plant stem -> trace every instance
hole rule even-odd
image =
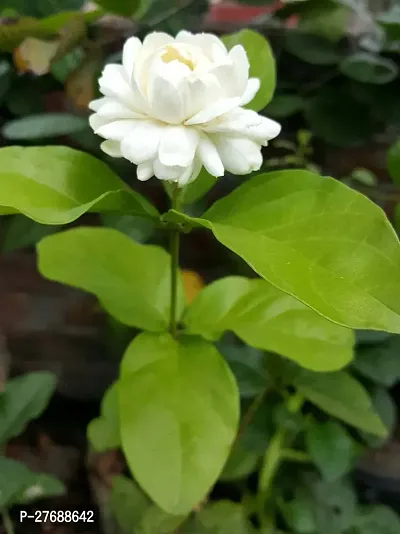
[[[14,534],[14,527],[11,518],[7,509],[8,508],[3,508],[1,511],[2,520],[5,530],[6,534]]]
[[[174,228],[170,230],[170,245],[171,267],[171,285],[170,318],[170,325],[169,329],[172,336],[176,338],[177,334],[177,292],[179,268],[179,240],[180,234],[179,230]],[[172,194],[171,203],[172,209],[179,211],[181,191],[177,185]]]
[[[268,518],[265,517],[265,503],[269,500],[273,481],[278,470],[281,464],[285,459],[285,444],[287,440],[287,429],[281,426],[272,437],[264,456],[258,483],[258,508],[260,520],[263,524]],[[304,401],[303,397],[296,393],[288,398],[286,402],[286,407],[289,413],[293,415],[300,411]]]

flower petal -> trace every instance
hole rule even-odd
[[[121,150],[124,157],[133,163],[138,165],[146,161],[154,159],[157,155],[158,150],[162,134],[164,128],[153,122],[149,121],[137,121],[136,125],[122,141],[121,146]]]
[[[156,118],[170,124],[180,124],[184,118],[185,113],[184,104],[179,89],[167,80],[159,76],[156,76],[149,87],[148,96],[152,114]]]
[[[225,168],[230,172],[234,174],[241,175],[247,174],[255,170],[259,170],[262,164],[262,157],[260,145],[249,139],[237,137],[233,137],[222,135],[214,135],[212,137]]]
[[[159,149],[158,155],[161,163],[168,166],[176,166],[186,167],[192,163],[195,156],[196,149],[199,141],[199,133],[194,129],[183,126],[171,126],[164,129]]]
[[[208,136],[204,135],[200,138],[200,142],[197,149],[197,155],[202,164],[205,168],[212,176],[218,177],[224,175],[224,167],[220,157],[216,148],[214,144]]]
[[[107,97],[119,100],[126,106],[136,112],[141,112],[145,113],[147,110],[147,105],[136,85],[136,84],[133,80],[129,81],[127,73],[122,65],[110,64],[105,67],[105,68],[99,82],[100,91]]]
[[[149,160],[138,165],[137,170],[137,178],[141,181],[146,181],[150,179],[154,174],[153,169],[153,161]]]
[[[176,182],[179,178],[187,169],[183,167],[177,166],[167,166],[161,163],[157,157],[153,163],[153,168],[155,176],[159,179],[169,181]]]
[[[202,167],[201,162],[197,159],[195,159],[192,165],[186,169],[186,170],[177,180],[180,187],[182,187],[189,183],[193,182],[198,176],[200,172]]]
[[[250,78],[248,81],[245,91],[241,99],[241,101],[240,105],[242,106],[246,105],[251,102],[259,90],[260,86],[260,80],[257,78]]]
[[[117,120],[115,121],[109,121],[105,124],[94,130],[96,134],[107,139],[109,139],[117,141],[121,141],[127,136],[136,128],[138,121],[132,120]]]
[[[130,37],[125,43],[123,48],[122,57],[122,63],[125,70],[128,76],[128,79],[131,80],[133,75],[134,68],[135,62],[142,48],[142,44],[139,38],[135,37]]]
[[[101,104],[94,104],[97,108],[97,114],[101,117],[112,119],[143,119],[145,115],[133,111],[121,102],[118,100],[108,97],[104,97]]]
[[[122,156],[120,144],[120,142],[111,140],[107,140],[103,142],[102,142],[100,146],[101,149],[108,155],[112,157],[121,158]]]
[[[237,134],[243,137],[247,137],[256,141],[260,144],[263,144],[279,135],[281,128],[280,124],[251,110],[241,108],[237,108],[226,114],[217,121],[210,122],[202,128],[204,132],[211,133]]]
[[[94,113],[89,116],[89,124],[96,134],[98,130],[98,129],[103,126],[107,124],[111,121],[107,118],[101,117],[96,113]]]
[[[242,96],[244,93],[248,82],[249,72],[249,67],[250,67],[246,52],[242,45],[236,45],[231,49],[229,53],[229,57],[233,63],[234,69],[234,78],[231,82],[231,85],[234,86],[234,92],[231,96]]]
[[[220,100],[208,106],[195,115],[189,119],[185,121],[185,125],[192,125],[203,124],[208,122],[224,114],[238,106],[240,102],[240,98],[236,97],[237,98],[231,98]]]

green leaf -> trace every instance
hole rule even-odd
[[[122,445],[129,466],[136,480],[157,504],[167,512],[175,514],[186,514],[203,499],[221,472],[236,434],[239,408],[237,388],[229,368],[214,346],[200,338],[182,336],[178,342],[168,334],[154,334],[144,333],[137,336],[127,349],[121,365],[120,400]]]
[[[294,385],[303,396],[322,410],[330,415],[339,419],[352,426],[379,436],[383,436],[387,435],[387,430],[375,411],[372,404],[370,396],[361,384],[357,380],[347,373],[342,371],[333,373],[313,373],[306,371],[302,371],[294,380]]]
[[[249,77],[254,77],[259,79],[261,83],[260,88],[255,97],[246,107],[256,111],[263,109],[271,100],[275,89],[276,81],[275,60],[270,46],[267,40],[259,33],[248,29],[244,29],[236,33],[221,38],[229,50],[237,45],[242,45],[246,51],[250,65]]]
[[[400,517],[389,507],[382,505],[368,506],[364,508],[357,519],[355,534],[398,534],[400,531]]]
[[[396,78],[398,74],[398,69],[396,63],[392,60],[377,56],[373,54],[365,52],[360,52],[347,57],[341,62],[339,67],[341,72],[350,78],[362,83],[381,84],[385,84],[390,82]]]
[[[329,482],[339,479],[346,474],[352,469],[355,458],[355,449],[353,440],[345,428],[340,424],[334,421],[328,421],[324,423],[312,423],[306,430],[306,438],[307,448],[313,461],[317,466],[325,480]]]
[[[225,465],[220,478],[223,481],[233,481],[243,479],[256,471],[263,453],[248,450],[241,445],[235,444]]]
[[[369,448],[381,448],[388,440],[388,436],[392,436],[397,424],[398,417],[397,412],[397,406],[395,401],[386,388],[377,386],[371,392],[372,403],[376,412],[381,419],[387,430],[387,435],[384,437],[379,437],[370,433],[363,432],[362,436],[368,445]]]
[[[330,320],[351,328],[385,330],[396,333],[400,332],[400,248],[398,239],[383,211],[367,198],[335,180],[305,171],[279,171],[254,177],[217,202],[200,218],[195,219],[170,211],[167,218],[185,223],[191,226],[202,226],[210,229],[221,243],[244,259],[256,272],[279,289],[291,295]]]
[[[367,169],[361,168],[355,168],[351,173],[350,178],[364,185],[371,187],[376,186],[377,182],[377,178],[375,174],[371,171]]]
[[[8,458],[0,456],[0,508],[8,508],[15,504],[25,504],[39,498],[61,495],[65,492],[65,488],[62,483],[50,475],[33,473],[24,464]]]
[[[315,35],[319,35],[333,42],[337,42],[343,37],[346,32],[350,12],[348,8],[334,2],[317,0],[317,2],[312,2],[308,1],[305,6],[310,6],[308,10],[302,13],[298,24],[298,28]]]
[[[125,234],[135,241],[142,243],[147,241],[153,233],[155,228],[153,223],[151,220],[136,216],[128,215],[121,215],[112,213],[108,213],[101,216],[104,226],[113,228]]]
[[[236,304],[249,292],[252,287],[252,280],[243,277],[231,276],[219,280],[205,287],[197,296],[187,308],[183,317],[183,321],[189,333],[201,335],[207,339],[212,340],[218,339],[225,330],[229,330],[232,320],[231,312],[235,309]]]
[[[54,375],[48,372],[43,371],[39,372],[34,372],[9,380],[6,384],[4,393],[0,395],[0,445],[5,443],[11,438],[18,435],[22,432],[29,421],[39,416],[47,406],[54,391],[56,383]]]
[[[15,496],[15,500],[16,504],[21,504],[26,505],[36,500],[63,495],[66,491],[64,484],[52,475],[32,473],[31,474],[30,481],[26,488]]]
[[[134,481],[124,476],[113,476],[110,494],[110,506],[112,513],[116,520],[123,534],[129,534],[133,533],[133,528],[138,526],[146,510],[150,505],[150,501],[144,493],[140,489]]]
[[[395,385],[400,379],[400,336],[393,336],[384,343],[377,345],[372,345],[358,348],[353,366],[358,372],[372,381],[389,388]]]
[[[101,7],[106,11],[117,14],[122,16],[129,17],[133,16],[141,7],[145,0],[97,0],[96,4]]]
[[[305,101],[302,97],[294,94],[276,94],[272,100],[268,105],[265,111],[266,115],[275,118],[285,118],[293,115],[303,110],[304,105]]]
[[[192,522],[187,525],[183,530],[182,534],[249,534],[253,531],[246,517],[245,510],[242,505],[227,501],[219,501],[208,505],[199,512],[196,515]]]
[[[119,447],[121,442],[120,435],[119,410],[118,395],[118,386],[115,382],[106,392],[102,400],[100,411],[100,416],[89,423],[87,431],[89,441],[94,450],[98,452],[103,452],[110,449],[114,449]]]
[[[305,62],[317,65],[333,65],[339,62],[340,58],[337,47],[328,40],[320,36],[309,33],[303,33],[296,30],[288,32],[285,37],[285,48],[292,54]]]
[[[11,85],[12,75],[12,69],[10,64],[8,61],[2,60],[0,63],[0,100],[1,102],[8,92]]]
[[[268,377],[264,369],[264,353],[240,342],[229,343],[223,339],[217,347],[228,363],[236,379],[238,385],[241,398],[252,398],[265,390],[269,383]]]
[[[83,130],[87,127],[87,123],[86,119],[71,114],[63,113],[42,113],[44,114],[32,115],[7,122],[2,128],[1,133],[6,139],[14,141],[27,140],[32,140],[58,137],[75,133]]]
[[[46,225],[40,224],[27,217],[20,215],[15,215],[8,220],[4,226],[3,234],[2,251],[6,253],[25,247],[34,245],[41,239],[46,236],[57,232],[61,228],[56,225]]]
[[[76,219],[89,210],[96,211],[121,211],[134,215],[150,218],[157,216],[157,211],[147,200],[127,187],[104,163],[90,155],[70,148],[58,146],[32,147],[23,147],[13,146],[0,149],[0,206],[4,207],[2,214],[20,212],[38,222],[46,224],[66,224]]]
[[[94,294],[106,310],[122,323],[142,329],[157,331],[165,330],[168,326],[170,302],[170,261],[168,253],[156,246],[138,244],[125,235],[113,229],[81,227],[44,238],[37,246],[39,271],[47,278],[79,288]],[[181,282],[178,287],[178,314],[182,311],[185,302]]]
[[[192,182],[185,187],[183,191],[182,202],[184,204],[191,204],[202,198],[212,187],[216,184],[217,178],[211,175],[203,168],[202,169],[199,175],[196,180]]]
[[[377,18],[377,22],[382,26],[383,26],[389,39],[395,41],[400,39],[400,6],[394,4],[393,2],[393,7],[388,11],[380,14]]]
[[[182,522],[186,516],[175,516],[167,513],[153,504],[140,489],[134,481],[122,476],[115,476],[112,481],[112,485],[110,495],[110,504],[112,512],[123,534],[164,534],[168,534],[176,529]]]
[[[247,344],[260,349],[278,353],[295,361],[306,368],[318,371],[339,370],[352,360],[354,337],[351,331],[329,321],[302,303],[263,280],[254,280],[238,277],[228,277],[215,282],[204,289],[189,306],[183,319],[190,333],[198,334],[209,339],[215,339],[225,330],[231,330]]]
[[[370,108],[365,104],[353,98],[349,92],[347,87],[329,87],[319,92],[309,100],[306,109],[306,117],[311,129],[316,136],[320,137],[329,144],[346,147],[360,145],[365,143],[372,137],[375,132],[375,127],[370,115]]]
[[[390,175],[393,180],[396,184],[400,185],[400,138],[391,146],[387,154],[387,167]]]

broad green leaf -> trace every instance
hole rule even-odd
[[[15,504],[25,504],[39,498],[55,496],[63,494],[65,491],[64,485],[52,476],[44,474],[38,474],[31,471],[23,464],[14,460],[0,456],[0,508],[7,508]]]
[[[128,215],[122,215],[111,213],[102,214],[102,221],[104,226],[114,228],[125,234],[134,240],[140,243],[146,242],[150,238],[153,233],[155,228],[153,222],[151,220],[136,216]]]
[[[3,232],[3,240],[1,248],[4,253],[7,253],[20,248],[34,245],[41,239],[46,236],[55,233],[61,228],[56,225],[46,225],[38,223],[23,215],[14,215],[6,223]]]
[[[231,317],[231,313],[237,303],[249,292],[252,287],[252,280],[242,277],[230,276],[217,281],[205,287],[197,296],[186,310],[183,319],[186,328],[189,333],[201,335],[207,339],[212,340],[218,339],[225,330],[229,330],[232,321]]]
[[[133,480],[121,475],[113,477],[110,493],[110,506],[112,513],[116,520],[123,534],[133,534],[133,527],[137,527],[140,523],[142,517],[146,510],[150,506],[150,501]]]
[[[387,167],[390,175],[393,180],[396,184],[400,185],[400,138],[391,146],[387,154]]]
[[[389,506],[379,505],[373,506],[365,507],[361,512],[356,522],[355,534],[398,534],[400,531],[400,518]]]
[[[375,411],[370,396],[364,388],[357,380],[347,373],[342,371],[333,373],[312,373],[303,371],[294,379],[294,385],[303,396],[312,403],[328,414],[341,420],[352,426],[379,436],[383,436],[387,435],[387,430]]]
[[[194,519],[183,528],[182,534],[249,534],[254,532],[249,523],[246,517],[245,509],[242,505],[228,501],[219,501],[208,505],[195,515]]]
[[[266,115],[275,118],[285,118],[295,114],[303,110],[305,104],[305,100],[301,96],[293,94],[276,94],[272,100],[268,105],[265,111]]]
[[[194,219],[171,211],[166,218],[182,222],[190,226],[202,226],[210,229],[218,240],[241,257],[261,276],[278,288],[291,295],[330,320],[351,328],[382,330],[400,333],[400,248],[398,239],[383,211],[367,198],[333,179],[300,170],[294,171],[281,171],[256,176],[213,205],[201,218]]]
[[[270,46],[267,40],[260,34],[252,30],[244,29],[236,33],[222,37],[222,39],[229,50],[237,45],[242,45],[246,51],[250,65],[249,77],[254,77],[259,79],[261,83],[260,88],[255,97],[246,107],[256,111],[263,109],[271,100],[275,89],[276,79],[275,60]]]
[[[10,380],[6,384],[4,393],[0,395],[0,445],[5,443],[11,438],[18,435],[22,432],[29,421],[39,416],[47,406],[54,391],[56,383],[54,375],[48,372],[42,371],[29,373]]]
[[[184,336],[178,342],[168,334],[157,334],[144,333],[137,336],[127,349],[121,365],[120,400],[122,445],[129,466],[135,478],[141,486],[162,509],[172,514],[186,514],[201,501],[214,484],[223,468],[236,434],[239,408],[237,388],[229,368],[214,346],[200,338]]]
[[[112,512],[121,530],[121,534],[169,534],[176,529],[185,518],[185,516],[175,516],[167,513],[154,505],[140,489],[134,481],[122,476],[115,476],[112,481],[112,485],[110,495],[110,504]]]
[[[63,113],[43,113],[45,114],[32,115],[10,121],[3,126],[1,132],[5,138],[12,141],[44,139],[45,138],[53,138],[76,133],[83,130],[87,127],[87,123],[86,119],[71,114]]]
[[[307,448],[313,461],[317,466],[325,480],[330,481],[336,480],[347,474],[352,467],[355,459],[355,449],[353,440],[345,428],[340,424],[334,421],[329,421],[322,423],[312,423],[306,430],[306,438]]]
[[[320,137],[329,144],[346,147],[351,146],[357,146],[365,143],[372,137],[375,132],[375,128],[368,105],[352,97],[347,86],[338,87],[329,87],[316,93],[308,102],[305,115],[311,129],[316,136]]]
[[[252,280],[240,277],[229,277],[220,280],[206,287],[189,306],[183,319],[189,332],[214,340],[225,330],[231,330],[247,344],[260,349],[278,353],[295,361],[306,368],[318,371],[328,371],[337,370],[345,366],[353,357],[354,336],[350,330],[333,323],[289,295],[281,291],[263,280]]]
[[[285,47],[289,52],[305,62],[317,65],[332,65],[338,63],[340,56],[337,47],[328,40],[320,36],[309,33],[303,33],[296,30],[288,32],[285,37]]]
[[[389,59],[380,57],[370,53],[364,52],[358,52],[358,53],[348,56],[341,62],[339,67],[342,73],[350,78],[362,83],[381,84],[385,84],[390,82],[396,78],[398,74],[398,69],[396,63]]]
[[[3,214],[19,212],[43,224],[66,224],[76,219],[89,210],[96,211],[122,211],[129,214],[145,217],[157,217],[157,211],[147,200],[127,187],[104,163],[90,155],[70,148],[58,146],[24,147],[13,146],[0,149],[0,204]]]
[[[290,528],[297,534],[314,534],[317,528],[315,514],[315,503],[311,495],[303,488],[297,487],[294,499],[290,502],[286,502],[281,505],[281,511],[285,520]]]
[[[47,278],[79,288],[94,294],[106,310],[122,323],[142,329],[157,331],[165,330],[168,326],[170,302],[170,261],[168,253],[156,246],[138,244],[124,234],[112,229],[81,227],[44,238],[37,246],[39,271]],[[178,312],[181,313],[184,303],[183,287],[179,283]]]
[[[229,343],[224,338],[218,343],[217,347],[228,363],[236,379],[238,385],[241,398],[251,398],[263,392],[269,385],[269,379],[264,368],[264,353],[239,341],[235,343]]]
[[[353,364],[357,371],[374,382],[389,388],[395,385],[400,379],[400,336],[393,336],[385,342],[377,345],[372,345],[358,348],[355,360]]]
[[[108,388],[102,400],[100,411],[100,416],[89,423],[87,431],[89,442],[95,451],[100,452],[119,447],[121,442],[120,435],[119,410],[117,383],[115,383]]]

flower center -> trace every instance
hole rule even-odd
[[[194,70],[195,66],[192,59],[184,56],[180,50],[173,46],[170,45],[165,47],[165,51],[161,58],[165,63],[169,63],[173,61],[178,61],[182,63],[188,67],[192,71]]]

